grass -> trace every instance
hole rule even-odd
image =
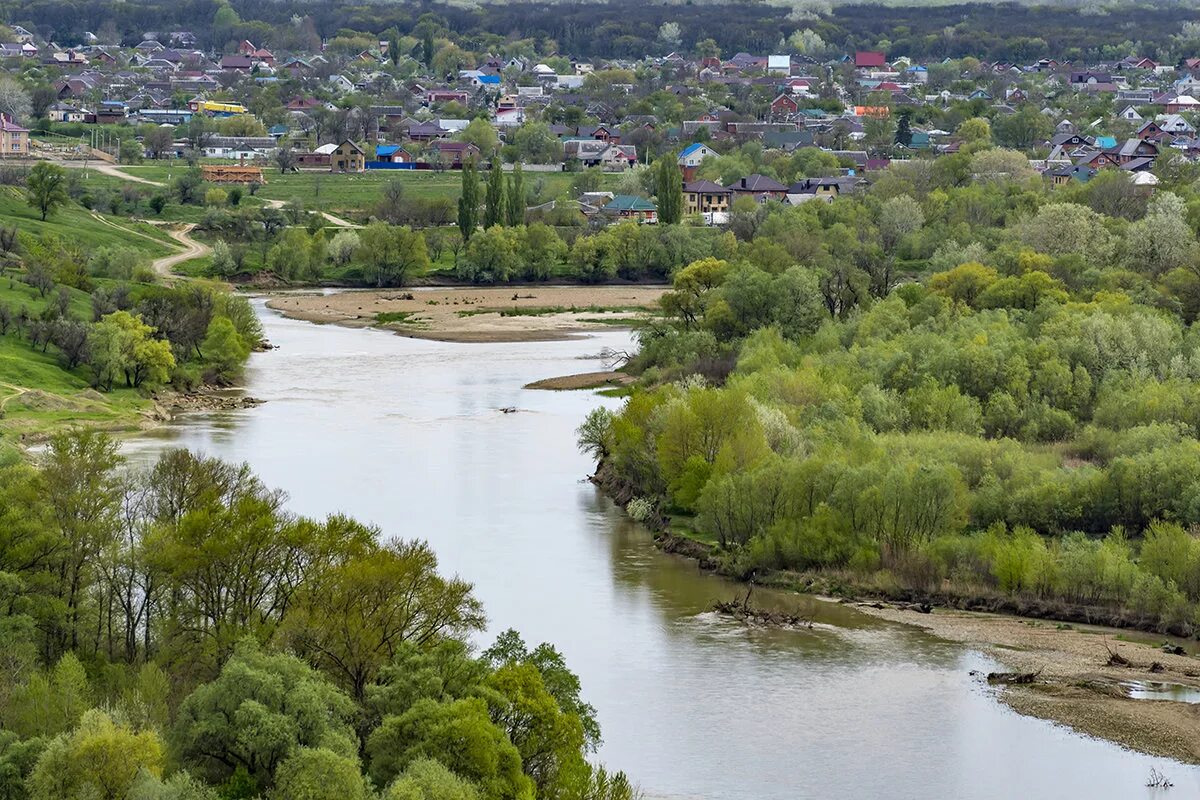
[[[101,247],[115,247],[142,251],[149,258],[167,255],[177,250],[166,233],[151,225],[131,222],[127,219],[102,215],[98,218],[82,206],[72,203],[55,210],[44,222],[37,211],[28,205],[23,192],[15,187],[3,187],[0,191],[0,224],[14,225],[24,233],[39,236],[47,233],[56,235],[81,247],[86,251]],[[131,235],[128,231],[136,231],[138,235]]]
[[[376,314],[375,318],[375,322],[382,325],[391,323],[408,324],[420,323],[417,317],[418,312],[406,311],[396,311],[392,312],[381,312]]]

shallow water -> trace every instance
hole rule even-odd
[[[1151,759],[1009,711],[967,672],[996,668],[988,658],[908,628],[883,624],[850,609],[805,598],[756,593],[757,601],[795,605],[818,622],[813,631],[751,629],[709,613],[712,603],[739,591],[687,561],[655,551],[648,535],[583,480],[592,465],[574,447],[574,430],[589,409],[618,402],[590,393],[522,390],[532,380],[602,368],[594,356],[605,346],[628,347],[629,336],[617,330],[579,341],[518,344],[448,344],[287,320],[257,305],[268,336],[280,349],[254,355],[246,380],[249,393],[268,402],[251,410],[189,415],[126,446],[135,460],[148,460],[165,447],[184,446],[252,465],[267,483],[287,490],[293,510],[311,516],[343,511],[380,526],[387,536],[428,538],[445,569],[473,581],[489,616],[489,635],[517,626],[529,641],[552,641],[582,678],[586,699],[596,706],[606,740],[599,757],[626,772],[652,797],[788,800],[795,798],[1135,798],[1160,796],[1144,786],[1152,765],[1168,774],[1181,797],[1200,789],[1197,770],[1162,759]]]

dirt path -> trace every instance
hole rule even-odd
[[[336,227],[356,229],[361,229],[363,226],[356,224],[327,212],[320,212],[320,214],[326,221]],[[285,201],[276,199],[268,199],[263,202],[269,207],[277,209],[281,209],[286,205]]]
[[[212,248],[191,238],[189,234],[194,229],[195,225],[190,223],[180,228],[169,231],[170,237],[183,246],[184,250],[178,253],[162,257],[153,261],[151,265],[155,272],[165,279],[173,279],[179,277],[172,272],[172,268],[178,264],[208,255]]]
[[[68,168],[81,169],[85,168],[85,163],[87,169],[93,169],[103,174],[123,180],[152,186],[163,187],[165,183],[133,175],[123,171],[119,166],[100,161],[72,161],[55,161],[59,165]]]

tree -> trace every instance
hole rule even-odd
[[[423,235],[406,227],[397,227],[376,221],[360,231],[358,253],[364,264],[364,276],[379,287],[403,285],[413,275],[421,274],[429,269],[430,263]]]
[[[477,800],[478,792],[471,782],[455,774],[438,761],[426,758],[421,758],[412,762],[391,785],[384,794],[384,800]]]
[[[526,203],[521,166],[518,162],[514,168],[508,184],[508,196],[505,204],[506,224],[510,227],[516,227],[524,224],[525,220]]]
[[[534,796],[532,781],[523,774],[520,753],[503,730],[493,723],[486,701],[475,696],[441,703],[429,698],[420,699],[402,714],[386,716],[368,738],[366,750],[370,758],[370,773],[378,785],[387,785],[417,761],[427,758],[437,760],[456,774],[479,785],[483,797],[499,800],[529,800]]]
[[[524,232],[522,251],[525,259],[524,278],[531,280],[544,280],[550,277],[565,260],[567,253],[567,246],[552,227],[540,222],[535,222],[527,227]]]
[[[497,157],[496,152],[499,146],[499,140],[495,129],[487,119],[480,117],[471,121],[457,136],[458,141],[474,144],[485,158],[492,159]]]
[[[47,745],[29,779],[30,800],[61,800],[65,798],[126,798],[141,772],[160,777],[165,762],[164,749],[158,735],[152,731],[135,732],[125,725],[120,725],[101,710],[91,710],[84,715],[77,729],[70,733],[58,736]]]
[[[355,712],[354,703],[317,672],[294,656],[266,653],[251,640],[243,640],[213,681],[199,686],[181,703],[171,738],[182,762],[211,783],[220,783],[242,769],[259,791],[273,787],[277,768],[304,748],[325,748],[344,758],[353,758],[357,752],[357,739],[350,721]],[[292,767],[299,774],[301,763]]]
[[[520,238],[515,229],[508,229],[495,225],[476,234],[467,245],[457,267],[457,273],[460,278],[473,283],[486,283],[503,282],[511,279],[521,265]]]
[[[1192,264],[1196,257],[1196,238],[1186,220],[1186,205],[1180,197],[1170,192],[1158,192],[1150,202],[1145,217],[1130,225],[1126,238],[1127,259],[1131,268],[1158,276],[1177,267]]]
[[[295,163],[295,154],[289,143],[284,143],[276,149],[274,157],[275,162],[279,169],[281,174],[289,172],[293,170]]]
[[[962,122],[956,130],[956,135],[968,145],[986,145],[990,146],[992,137],[991,125],[986,118],[975,117]]]
[[[485,203],[482,227],[486,229],[496,226],[503,226],[507,220],[505,207],[506,201],[504,189],[504,179],[499,159],[494,158],[486,188]]]
[[[911,143],[912,139],[911,120],[911,113],[906,110],[898,113],[898,120],[894,142],[907,148]]]
[[[464,243],[469,241],[478,224],[479,189],[474,160],[463,164],[461,180],[462,187],[458,205],[458,212],[457,223]]]
[[[32,114],[33,108],[29,94],[17,78],[10,74],[0,75],[0,114],[5,114],[17,123],[27,122]]]
[[[381,668],[392,661],[398,649],[408,642],[421,648],[449,637],[458,637],[483,627],[482,607],[472,594],[472,585],[456,578],[447,579],[438,574],[436,556],[423,542],[395,542],[312,576],[297,597],[285,622],[285,630],[296,651],[321,668],[361,704],[367,685],[375,681]]]
[[[341,754],[325,748],[301,747],[278,766],[274,796],[280,800],[368,800],[375,797],[361,771],[357,758]]]
[[[44,161],[39,161],[30,170],[26,179],[28,204],[39,212],[43,221],[58,207],[68,202],[66,171],[59,165]]]
[[[657,171],[656,192],[658,218],[661,223],[670,224],[677,224],[682,220],[683,212],[683,203],[682,178],[675,153],[668,152],[660,158]]]
[[[1103,224],[1103,219],[1088,207],[1072,203],[1051,203],[1041,207],[1036,214],[1019,225],[1018,229],[1022,239],[1037,251],[1055,257],[1077,253],[1095,266],[1103,266],[1111,262],[1114,251],[1114,240]]]
[[[155,126],[150,128],[144,135],[142,145],[151,159],[159,159],[169,154],[174,144],[175,134],[174,129],[168,126]]]
[[[525,123],[512,133],[511,139],[516,155],[515,162],[520,163],[546,164],[560,161],[563,153],[563,145],[550,129],[547,123],[539,121]]]
[[[176,363],[169,342],[153,338],[155,329],[143,322],[141,316],[135,316],[126,311],[117,311],[103,317],[93,328],[89,343],[96,384],[110,390],[115,379],[123,375],[128,387],[138,387],[144,384],[156,385],[165,383]]]
[[[208,327],[202,346],[205,359],[212,365],[212,377],[215,382],[225,384],[239,376],[250,351],[250,346],[241,338],[231,320],[223,316],[214,316]]]

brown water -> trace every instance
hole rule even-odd
[[[1194,796],[1200,784],[1197,770],[1162,759],[1151,759],[1010,711],[966,673],[995,666],[983,656],[906,628],[882,624],[849,609],[798,597],[774,598],[803,608],[819,623],[813,631],[752,630],[706,611],[737,589],[653,548],[648,535],[583,480],[592,465],[575,450],[573,430],[592,407],[619,404],[589,392],[543,392],[520,388],[535,379],[602,368],[586,355],[630,342],[622,331],[569,342],[491,345],[438,343],[283,319],[259,305],[267,335],[280,349],[253,356],[247,379],[249,393],[268,402],[246,411],[190,415],[127,446],[133,456],[147,459],[166,446],[188,446],[226,459],[249,462],[268,484],[287,490],[293,510],[314,516],[342,510],[380,526],[390,536],[428,538],[445,568],[473,581],[489,615],[490,633],[517,626],[529,640],[556,643],[582,678],[586,698],[597,707],[605,738],[601,759],[629,773],[651,798],[726,798],[756,800],[811,798],[1137,798],[1161,796],[1143,786],[1155,765],[1176,783],[1172,796]]]

